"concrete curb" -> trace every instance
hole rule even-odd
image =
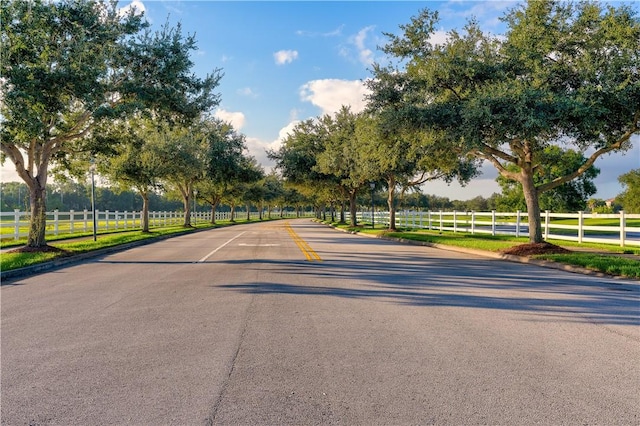
[[[482,250],[472,249],[426,242],[411,240],[380,235],[374,235],[348,231],[331,225],[327,225],[339,231],[367,237],[381,239],[406,244],[430,247],[451,251],[475,255],[513,262],[530,264],[542,267],[566,271],[569,272],[605,278],[610,278],[634,282],[639,281],[632,278],[608,274],[577,266],[569,265],[551,261],[530,258],[522,256],[511,255]]]

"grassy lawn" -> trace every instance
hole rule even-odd
[[[60,258],[68,257],[73,255],[148,239],[152,239],[171,235],[192,232],[198,229],[214,228],[249,222],[245,219],[239,219],[234,222],[226,221],[219,221],[214,225],[207,223],[198,223],[196,228],[184,228],[180,226],[174,226],[163,228],[154,228],[148,233],[143,233],[139,230],[131,231],[121,231],[116,233],[102,234],[98,235],[97,241],[93,241],[92,234],[70,234],[58,236],[57,239],[50,238],[47,240],[50,245],[62,251],[55,252],[33,253],[2,253],[0,260],[0,270],[5,271],[38,264]],[[3,243],[2,248],[25,245],[26,241]]]
[[[590,248],[590,252],[576,251],[570,254],[537,255],[533,257],[586,268],[596,271],[614,275],[640,279],[640,247],[627,247],[623,248],[615,245],[586,243],[580,244],[571,241],[549,240],[548,242],[568,248],[579,247],[583,250]],[[359,226],[354,228],[343,224],[334,223],[331,225],[353,232],[382,235],[390,237],[465,248],[498,252],[516,245],[528,243],[528,238],[524,237],[518,238],[506,235],[494,236],[482,234],[472,234],[460,232],[455,233],[445,231],[441,232],[424,230],[416,231],[399,229],[398,232],[389,232],[383,227],[372,229],[369,225]],[[635,254],[638,259],[617,255]]]

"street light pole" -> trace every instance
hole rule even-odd
[[[375,223],[374,212],[375,214],[374,207],[374,196],[375,182],[370,182],[371,194],[371,202],[372,222],[372,229],[376,228],[375,227]]]
[[[92,209],[93,231],[93,240],[97,242],[97,223],[95,203],[95,178],[94,178],[96,166],[95,165],[95,161],[92,157],[91,162],[90,168],[91,176],[91,203]]]
[[[196,200],[198,191],[195,188],[193,191],[194,198],[193,203],[193,210],[194,224],[194,228],[197,223],[196,204]]]

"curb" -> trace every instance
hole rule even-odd
[[[529,264],[542,267],[597,277],[628,281],[634,285],[636,280],[633,278],[608,274],[592,270],[582,267],[544,260],[528,258],[528,257],[505,254],[482,250],[464,248],[434,243],[425,242],[385,236],[383,235],[373,235],[349,231],[338,228],[332,225],[327,225],[336,230],[343,232],[370,238],[374,238],[406,244],[429,247],[461,253],[471,254],[496,259],[517,263]]]

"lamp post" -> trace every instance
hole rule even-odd
[[[91,183],[91,202],[92,210],[93,232],[93,240],[97,242],[97,223],[95,203],[95,178],[94,178],[96,167],[93,157],[90,161]]]
[[[371,205],[372,219],[372,229],[376,228],[375,227],[374,210],[374,196],[375,182],[370,182],[371,196]]]
[[[194,228],[197,223],[196,204],[196,200],[198,192],[195,188],[193,191],[194,198],[193,203],[193,210],[194,224]]]

